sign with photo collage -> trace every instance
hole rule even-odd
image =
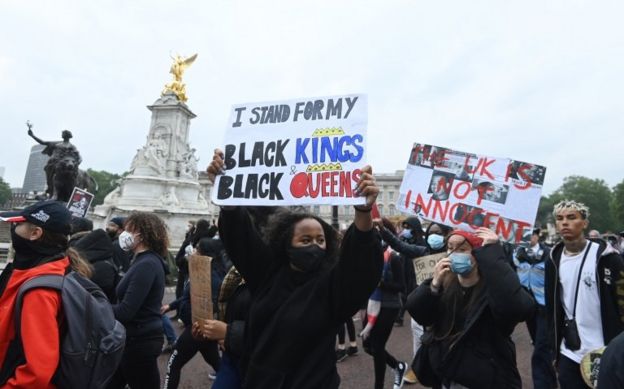
[[[493,229],[505,242],[516,243],[528,240],[531,234],[541,195],[546,170],[545,166],[509,159],[480,155],[427,144],[415,143],[412,147],[400,190],[397,206],[401,211],[419,216],[427,220],[470,231],[483,227]]]

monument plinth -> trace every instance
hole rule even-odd
[[[147,107],[152,113],[150,127],[145,146],[137,150],[127,176],[123,178],[119,186],[105,198],[104,203],[95,208],[93,217],[105,222],[117,215],[127,215],[134,210],[152,212],[157,212],[165,221],[169,228],[172,246],[181,245],[188,220],[210,217],[207,203],[199,183],[197,167],[198,161],[194,150],[189,144],[189,135],[190,121],[196,116],[174,91],[166,91],[154,104]]]

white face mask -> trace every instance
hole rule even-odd
[[[125,251],[131,251],[134,247],[136,242],[134,236],[130,233],[126,231],[123,231],[119,236],[119,244],[121,249]]]

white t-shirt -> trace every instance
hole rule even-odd
[[[588,254],[583,267],[579,283],[576,313],[576,321],[581,343],[580,349],[573,351],[568,349],[563,341],[560,347],[560,353],[579,364],[583,356],[589,352],[604,346],[601,311],[596,272],[597,268],[597,256],[599,244],[588,241],[590,245]],[[563,251],[559,268],[559,277],[562,287],[562,293],[561,297],[564,308],[566,319],[571,319],[574,315],[573,311],[576,287],[579,269],[587,246],[580,253],[574,256],[567,256]]]

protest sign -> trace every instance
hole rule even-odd
[[[212,289],[211,288],[211,264],[212,258],[208,256],[202,256],[194,254],[189,257],[189,274],[191,289],[191,306],[192,322],[209,319],[213,319]]]
[[[66,207],[70,212],[73,216],[84,218],[88,211],[91,203],[94,197],[94,195],[86,191],[79,188],[75,187],[69,200]]]
[[[539,204],[546,168],[535,164],[463,152],[437,146],[415,143],[412,149],[400,189],[397,207],[404,212],[414,214],[431,221],[471,231],[484,227],[494,230],[504,241],[515,243],[529,239]]]
[[[416,284],[419,285],[425,280],[433,277],[434,269],[435,266],[439,260],[447,256],[445,252],[420,257],[413,259],[413,263],[415,271],[416,277]]]
[[[359,180],[360,170],[365,165],[366,153],[367,100],[365,95],[346,95],[330,97],[292,100],[282,102],[254,103],[233,106],[228,127],[226,131],[224,152],[225,174],[217,176],[211,195],[212,202],[219,205],[276,205],[364,204],[365,198],[356,196],[353,190]]]

